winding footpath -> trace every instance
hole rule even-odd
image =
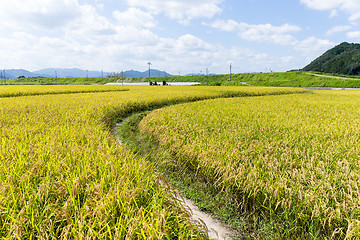
[[[360,80],[360,79],[352,78],[341,77],[335,76],[324,75],[320,74],[310,73],[305,73],[308,75],[316,76],[320,77],[324,77],[338,79],[353,80]]]
[[[209,214],[200,210],[193,201],[181,195],[181,194],[178,190],[174,190],[175,195],[174,196],[180,203],[184,209],[191,213],[192,220],[196,222],[202,222],[205,224],[208,231],[208,235],[210,239],[229,240],[233,238],[229,237],[237,234],[231,228],[225,224],[214,218]],[[115,137],[119,145],[125,145],[118,136],[118,127],[123,123],[127,121],[129,117],[123,119],[112,128],[112,133]],[[168,183],[160,183],[163,185],[172,189]]]

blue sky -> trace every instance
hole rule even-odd
[[[68,68],[78,68],[90,70],[118,71],[134,69],[142,71],[146,70],[148,61],[152,62],[152,68],[164,70],[173,74],[182,74],[205,72],[207,67],[211,73],[228,73],[230,61],[233,67],[233,72],[254,72],[283,71],[302,68],[327,50],[344,41],[358,43],[360,39],[360,0],[282,0],[276,1],[258,0],[41,0],[0,0],[0,68],[19,68],[34,70],[53,67]]]

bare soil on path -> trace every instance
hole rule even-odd
[[[354,78],[349,78],[343,77],[333,76],[318,74],[310,73],[306,73],[306,74],[314,76],[323,77],[338,79],[353,80],[360,80],[360,79]]]

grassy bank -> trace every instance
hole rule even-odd
[[[291,72],[256,73],[248,73],[232,74],[231,81],[229,75],[211,75],[207,76],[203,75],[193,76],[177,76],[167,77],[165,81],[172,82],[199,82],[203,85],[216,86],[243,86],[248,84],[255,86],[266,86],[289,87],[324,87],[347,88],[360,88],[360,79],[353,76],[348,76],[332,74],[328,76],[348,77],[351,79],[338,79],[311,75],[301,71],[293,71]],[[162,82],[166,78],[151,78],[152,81]]]
[[[170,82],[199,82],[203,85],[216,86],[224,85],[225,86],[243,86],[247,84],[258,86],[305,87],[330,87],[353,88],[360,88],[360,79],[353,76],[349,76],[330,74],[328,76],[337,76],[351,78],[349,79],[337,79],[310,75],[305,72],[299,71],[295,71],[291,72],[258,73],[247,73],[233,74],[230,82],[230,75],[211,75],[207,76],[203,75],[185,76],[155,77],[151,77],[152,82],[162,83],[163,81]],[[103,78],[57,78],[59,79],[51,78],[47,79],[39,78],[11,79],[6,80],[7,84],[76,84],[103,84],[116,82],[118,83],[122,83],[122,81],[131,83],[138,82],[148,82],[148,78],[135,78],[127,77],[123,79],[120,77],[105,77]]]

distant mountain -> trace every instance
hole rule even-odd
[[[143,72],[136,71],[132,70],[128,71],[126,71],[125,74],[126,77],[147,77],[149,76],[149,72],[148,70]],[[167,73],[164,71],[160,71],[155,69],[151,69],[150,72],[150,76],[153,77],[164,77],[165,75],[168,76],[172,76],[171,74]]]
[[[53,77],[55,76],[55,72],[56,70],[57,77],[62,78],[82,78],[87,77],[92,78],[97,77],[116,76],[120,76],[122,72],[110,72],[94,71],[90,71],[78,69],[77,68],[71,69],[63,69],[52,68],[48,69],[45,69],[33,72],[40,75],[45,75]],[[148,71],[141,72],[137,71],[132,70],[128,71],[125,71],[125,77],[147,77],[148,75]],[[151,69],[150,73],[152,77],[156,77],[165,76],[166,73],[169,77],[171,75],[169,74],[155,69]]]
[[[83,70],[75,68],[71,69],[70,69],[50,68],[46,69],[44,69],[37,71],[33,72],[33,73],[50,77],[54,77],[56,76],[60,78],[75,78],[94,77],[98,77],[107,76],[107,74],[100,71],[91,71]]]
[[[308,71],[315,71],[327,73],[332,73],[350,75],[360,75],[360,44],[350,43],[344,42],[327,51],[308,65],[301,70]]]
[[[30,77],[37,77],[37,75],[32,73],[32,72],[22,69],[7,69],[9,70],[5,70],[5,77],[8,79],[18,78],[19,76]],[[0,72],[2,72],[1,77],[3,77],[3,70]]]
[[[89,78],[113,76],[121,76],[121,72],[111,72],[93,71],[89,71],[75,68],[71,69],[51,68],[47,68],[49,69],[44,69],[32,72],[26,70],[20,69],[11,69],[5,71],[6,78],[16,79],[20,76],[29,77],[34,77],[53,78],[56,76],[59,78],[82,78],[89,77]],[[131,70],[125,72],[125,77],[148,77],[149,73],[148,70],[143,72]],[[163,71],[160,71],[155,69],[151,69],[150,72],[151,77],[156,77],[173,76]]]

